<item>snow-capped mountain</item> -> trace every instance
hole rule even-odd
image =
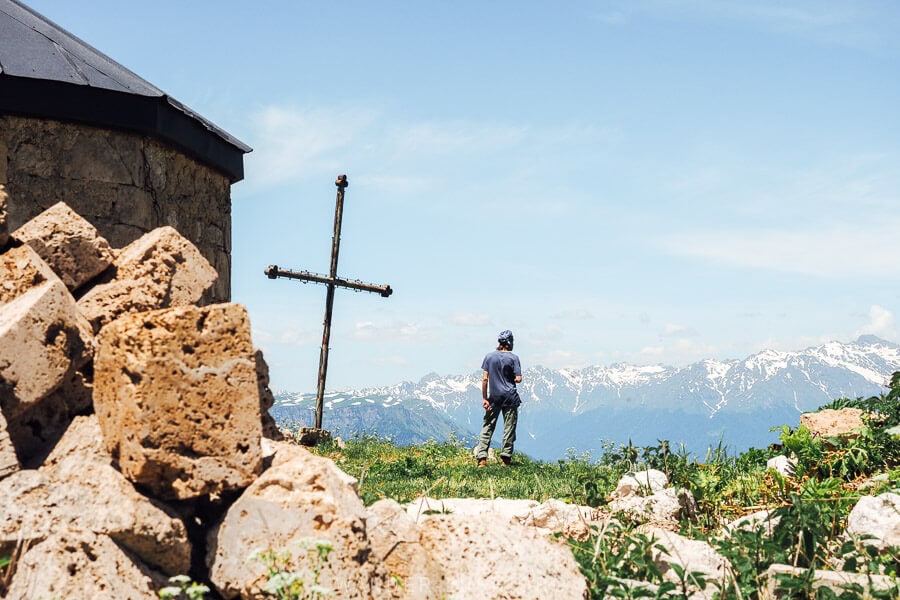
[[[863,397],[882,393],[892,373],[900,369],[900,346],[872,336],[863,336],[851,343],[832,342],[795,352],[763,351],[741,360],[706,360],[683,367],[616,365],[557,370],[540,367],[527,368],[519,388],[523,402],[519,419],[517,448],[537,458],[556,459],[572,450],[596,454],[605,440],[622,443],[649,444],[665,439],[699,453],[722,440],[732,450],[764,446],[777,438],[769,429],[784,424],[795,426],[801,412],[812,410],[838,397]],[[331,393],[326,396],[325,426],[346,435],[356,431],[393,435],[399,444],[477,433],[481,423],[481,373],[476,373],[443,377],[432,373],[417,383],[406,382],[392,386]],[[275,419],[307,421],[314,394],[276,393]],[[410,436],[409,426],[418,423],[415,434]]]

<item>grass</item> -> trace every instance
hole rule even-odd
[[[407,503],[422,495],[438,498],[456,497],[530,499],[541,502],[554,498],[585,505],[598,506],[614,487],[624,470],[608,465],[592,463],[588,457],[572,457],[553,463],[534,461],[522,454],[514,454],[512,467],[504,467],[497,461],[490,461],[486,467],[476,467],[471,450],[454,441],[441,443],[431,442],[415,446],[397,447],[388,440],[372,436],[362,436],[348,441],[342,449],[334,441],[316,447],[317,453],[333,460],[344,471],[358,479],[360,494],[365,504],[370,505],[381,498],[390,498],[402,503]]]

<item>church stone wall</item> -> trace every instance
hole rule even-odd
[[[6,185],[9,198],[9,224],[12,231],[55,203],[63,201],[91,222],[114,248],[123,247],[146,232],[164,225],[171,225],[194,243],[219,273],[219,278],[204,300],[208,302],[230,301],[231,232],[230,183],[227,176],[153,139],[136,134],[56,121],[0,115],[0,182]]]

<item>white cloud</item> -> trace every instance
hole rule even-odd
[[[891,339],[896,339],[897,335],[895,318],[893,314],[888,310],[878,305],[872,305],[869,311],[869,321],[858,330],[854,335],[871,334],[884,338]]]

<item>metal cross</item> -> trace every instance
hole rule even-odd
[[[270,265],[264,272],[267,277],[271,279],[282,277],[327,285],[327,290],[322,342],[319,364],[315,419],[315,429],[321,429],[322,425],[323,400],[324,396],[334,296],[335,289],[339,287],[375,293],[387,298],[394,292],[389,284],[380,286],[355,280],[344,279],[337,276],[337,269],[344,196],[344,191],[349,185],[346,175],[341,174],[336,180],[337,192],[329,276],[303,271],[282,270],[276,265]]]

